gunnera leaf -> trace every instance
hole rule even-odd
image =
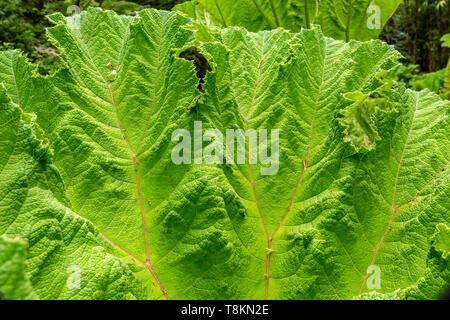
[[[93,285],[102,285],[102,298],[195,299],[351,299],[375,292],[389,298],[395,291],[399,298],[437,298],[449,282],[448,257],[442,254],[444,241],[436,238],[436,228],[450,225],[448,201],[449,103],[429,91],[417,92],[398,86],[383,94],[395,107],[395,112],[376,112],[370,118],[379,138],[372,149],[361,153],[345,141],[345,128],[340,122],[350,94],[370,95],[385,87],[377,75],[393,67],[399,54],[391,47],[379,41],[345,43],[325,37],[318,27],[294,33],[279,29],[254,33],[235,27],[218,29],[200,42],[190,19],[172,12],[143,10],[133,20],[93,8],[80,15],[78,27],[62,16],[48,34],[60,53],[66,67],[50,77],[40,77],[18,52],[8,51],[0,53],[0,82],[4,82],[9,96],[24,112],[36,114],[36,120],[52,151],[45,178],[37,161],[27,171],[23,167],[4,170],[9,182],[23,180],[26,188],[13,183],[8,192],[26,193],[25,199],[39,192],[29,209],[15,202],[2,204],[0,234],[29,241],[29,222],[11,229],[5,221],[16,204],[30,222],[51,216],[55,228],[45,228],[42,235],[60,245],[57,250],[69,250],[73,260],[83,259],[83,250],[100,250],[105,273],[113,264],[121,289],[106,284],[111,278],[92,275]],[[203,133],[213,128],[225,137],[227,129],[245,133],[279,129],[279,147],[264,145],[257,154],[247,141],[245,163],[224,160],[213,164],[189,162],[175,165],[170,155],[179,142],[171,138],[178,128],[192,133],[201,120]],[[26,265],[34,293],[43,298],[98,298],[94,289],[76,295],[54,295],[46,289],[49,279],[33,278],[34,270],[46,269],[50,263],[63,264],[58,256],[36,265],[27,252]],[[61,223],[66,215],[88,228],[93,236],[72,242],[76,223]],[[2,154],[11,154],[16,137],[13,124],[8,135],[2,135]],[[203,80],[198,77],[198,61],[208,62]],[[261,152],[273,152],[273,162],[260,163]],[[0,164],[6,168],[15,163],[2,155]],[[201,151],[211,150],[211,140]],[[91,275],[88,263],[84,272]],[[57,284],[64,288],[64,279]]]

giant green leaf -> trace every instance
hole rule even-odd
[[[210,26],[241,26],[253,31],[257,31],[281,27],[299,32],[301,28],[310,28],[311,24],[320,24],[325,35],[338,39],[355,39],[363,41],[377,38],[386,23],[394,13],[401,2],[401,0],[317,0],[283,0],[279,1],[269,0],[197,0],[186,2],[176,6],[174,10],[185,13],[190,17]]]
[[[13,182],[16,174],[33,183],[41,183],[54,198],[39,196],[38,208],[58,206],[73,218],[87,224],[96,238],[95,247],[120,263],[115,270],[130,292],[121,296],[102,276],[97,282],[107,298],[232,299],[338,299],[391,297],[410,298],[437,298],[449,281],[448,228],[450,216],[448,204],[449,104],[430,92],[414,92],[400,86],[389,90],[379,78],[380,73],[393,67],[399,55],[393,48],[379,41],[345,43],[325,37],[317,26],[294,34],[281,29],[252,33],[240,28],[226,28],[209,35],[207,43],[195,40],[195,27],[189,26],[190,20],[178,14],[155,10],[141,11],[134,20],[92,8],[77,18],[51,17],[58,24],[47,32],[61,53],[66,67],[50,77],[36,76],[32,66],[14,50],[0,53],[0,78],[13,102],[26,112],[34,112],[40,129],[35,135],[46,138],[52,151],[52,179],[46,179],[40,174],[30,177],[20,168],[4,171]],[[250,159],[260,157],[252,150],[245,164],[173,164],[170,153],[178,143],[170,138],[177,128],[193,131],[195,121],[202,121],[203,130],[217,128],[224,137],[227,130],[280,129],[278,171],[273,175],[263,175],[264,164],[248,164]],[[50,285],[48,279],[34,279],[28,275],[33,291],[42,290],[37,297],[72,298],[42,294]],[[7,233],[8,239],[18,238],[28,242],[28,224],[22,223]],[[386,107],[363,108],[358,97],[372,97],[378,94]],[[60,257],[45,262],[35,268],[60,268]],[[381,286],[372,288],[373,268],[380,271]],[[7,131],[9,136],[2,135],[7,155],[15,131]],[[0,205],[3,222],[14,204]],[[89,299],[100,297],[85,289],[78,297]],[[22,214],[39,217],[36,212],[20,206]],[[64,238],[73,231],[61,227],[59,234]],[[134,269],[122,260],[129,258],[135,263]],[[30,258],[26,258],[25,267],[34,269]],[[29,148],[49,149],[33,142]],[[106,268],[113,263],[102,259],[101,264]],[[213,146],[204,142],[204,152]],[[0,164],[10,163],[2,156]],[[81,257],[72,249],[74,259]]]

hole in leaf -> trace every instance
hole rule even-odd
[[[207,60],[199,50],[196,47],[192,46],[180,53],[179,57],[189,61],[193,61],[196,70],[196,74],[199,79],[199,83],[197,87],[199,91],[203,93],[205,92],[202,86],[205,82],[204,78],[205,79],[207,72],[213,71]]]

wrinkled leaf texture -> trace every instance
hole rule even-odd
[[[345,43],[324,37],[319,27],[294,33],[279,29],[254,33],[235,27],[221,29],[207,42],[197,42],[188,18],[167,11],[144,10],[134,18],[119,16],[112,12],[90,9],[76,18],[50,17],[57,25],[48,30],[49,38],[61,52],[65,67],[53,75],[42,78],[18,51],[0,53],[0,279],[0,295],[9,299],[324,299],[381,298],[420,299],[437,298],[449,282],[449,179],[447,167],[449,158],[449,104],[429,91],[417,92],[398,86],[388,90],[377,75],[393,66],[399,55],[393,48],[379,41]],[[279,173],[272,176],[260,176],[261,165],[176,165],[171,162],[172,134],[177,128],[193,129],[194,120],[203,120],[203,129],[280,129]],[[193,46],[203,55],[212,70],[207,72],[200,92],[195,63],[178,56]],[[376,265],[381,270],[381,287],[375,291],[367,287],[368,267]],[[379,94],[388,108],[376,107]],[[112,67],[118,75],[109,77]]]

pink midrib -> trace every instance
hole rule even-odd
[[[264,220],[260,206],[258,201],[254,179],[254,169],[252,164],[250,164],[251,182],[253,194],[261,222],[266,235],[267,243],[266,262],[265,285],[265,300],[267,300],[268,296],[270,273],[270,262],[272,243],[273,239],[280,229],[291,209],[300,186],[303,182],[303,178],[311,152],[311,147],[312,135],[317,112],[317,108],[321,94],[324,78],[324,71],[323,69],[321,82],[318,89],[316,100],[314,106],[313,117],[308,138],[307,153],[305,159],[302,159],[303,164],[303,168],[298,181],[289,205],[280,223],[272,235],[269,235],[267,227]],[[258,74],[253,92],[251,103],[246,116],[240,113],[244,120],[246,132],[248,130],[248,118],[255,101],[257,90],[262,72],[261,71],[264,60],[262,56],[258,65]]]
[[[114,96],[109,82],[107,85],[111,100],[111,103],[114,109],[119,128],[121,132],[129,150],[132,156],[132,158],[134,169],[139,200],[142,219],[144,235],[146,254],[146,260],[145,262],[132,256],[134,259],[144,265],[150,272],[154,278],[159,287],[166,299],[170,299],[166,291],[162,285],[150,263],[146,222],[145,214],[142,197],[140,182],[138,171],[138,162],[136,154],[133,151],[124,131],[119,117],[117,108],[114,100]],[[115,246],[119,248],[126,253],[131,256],[132,255],[117,245]]]

